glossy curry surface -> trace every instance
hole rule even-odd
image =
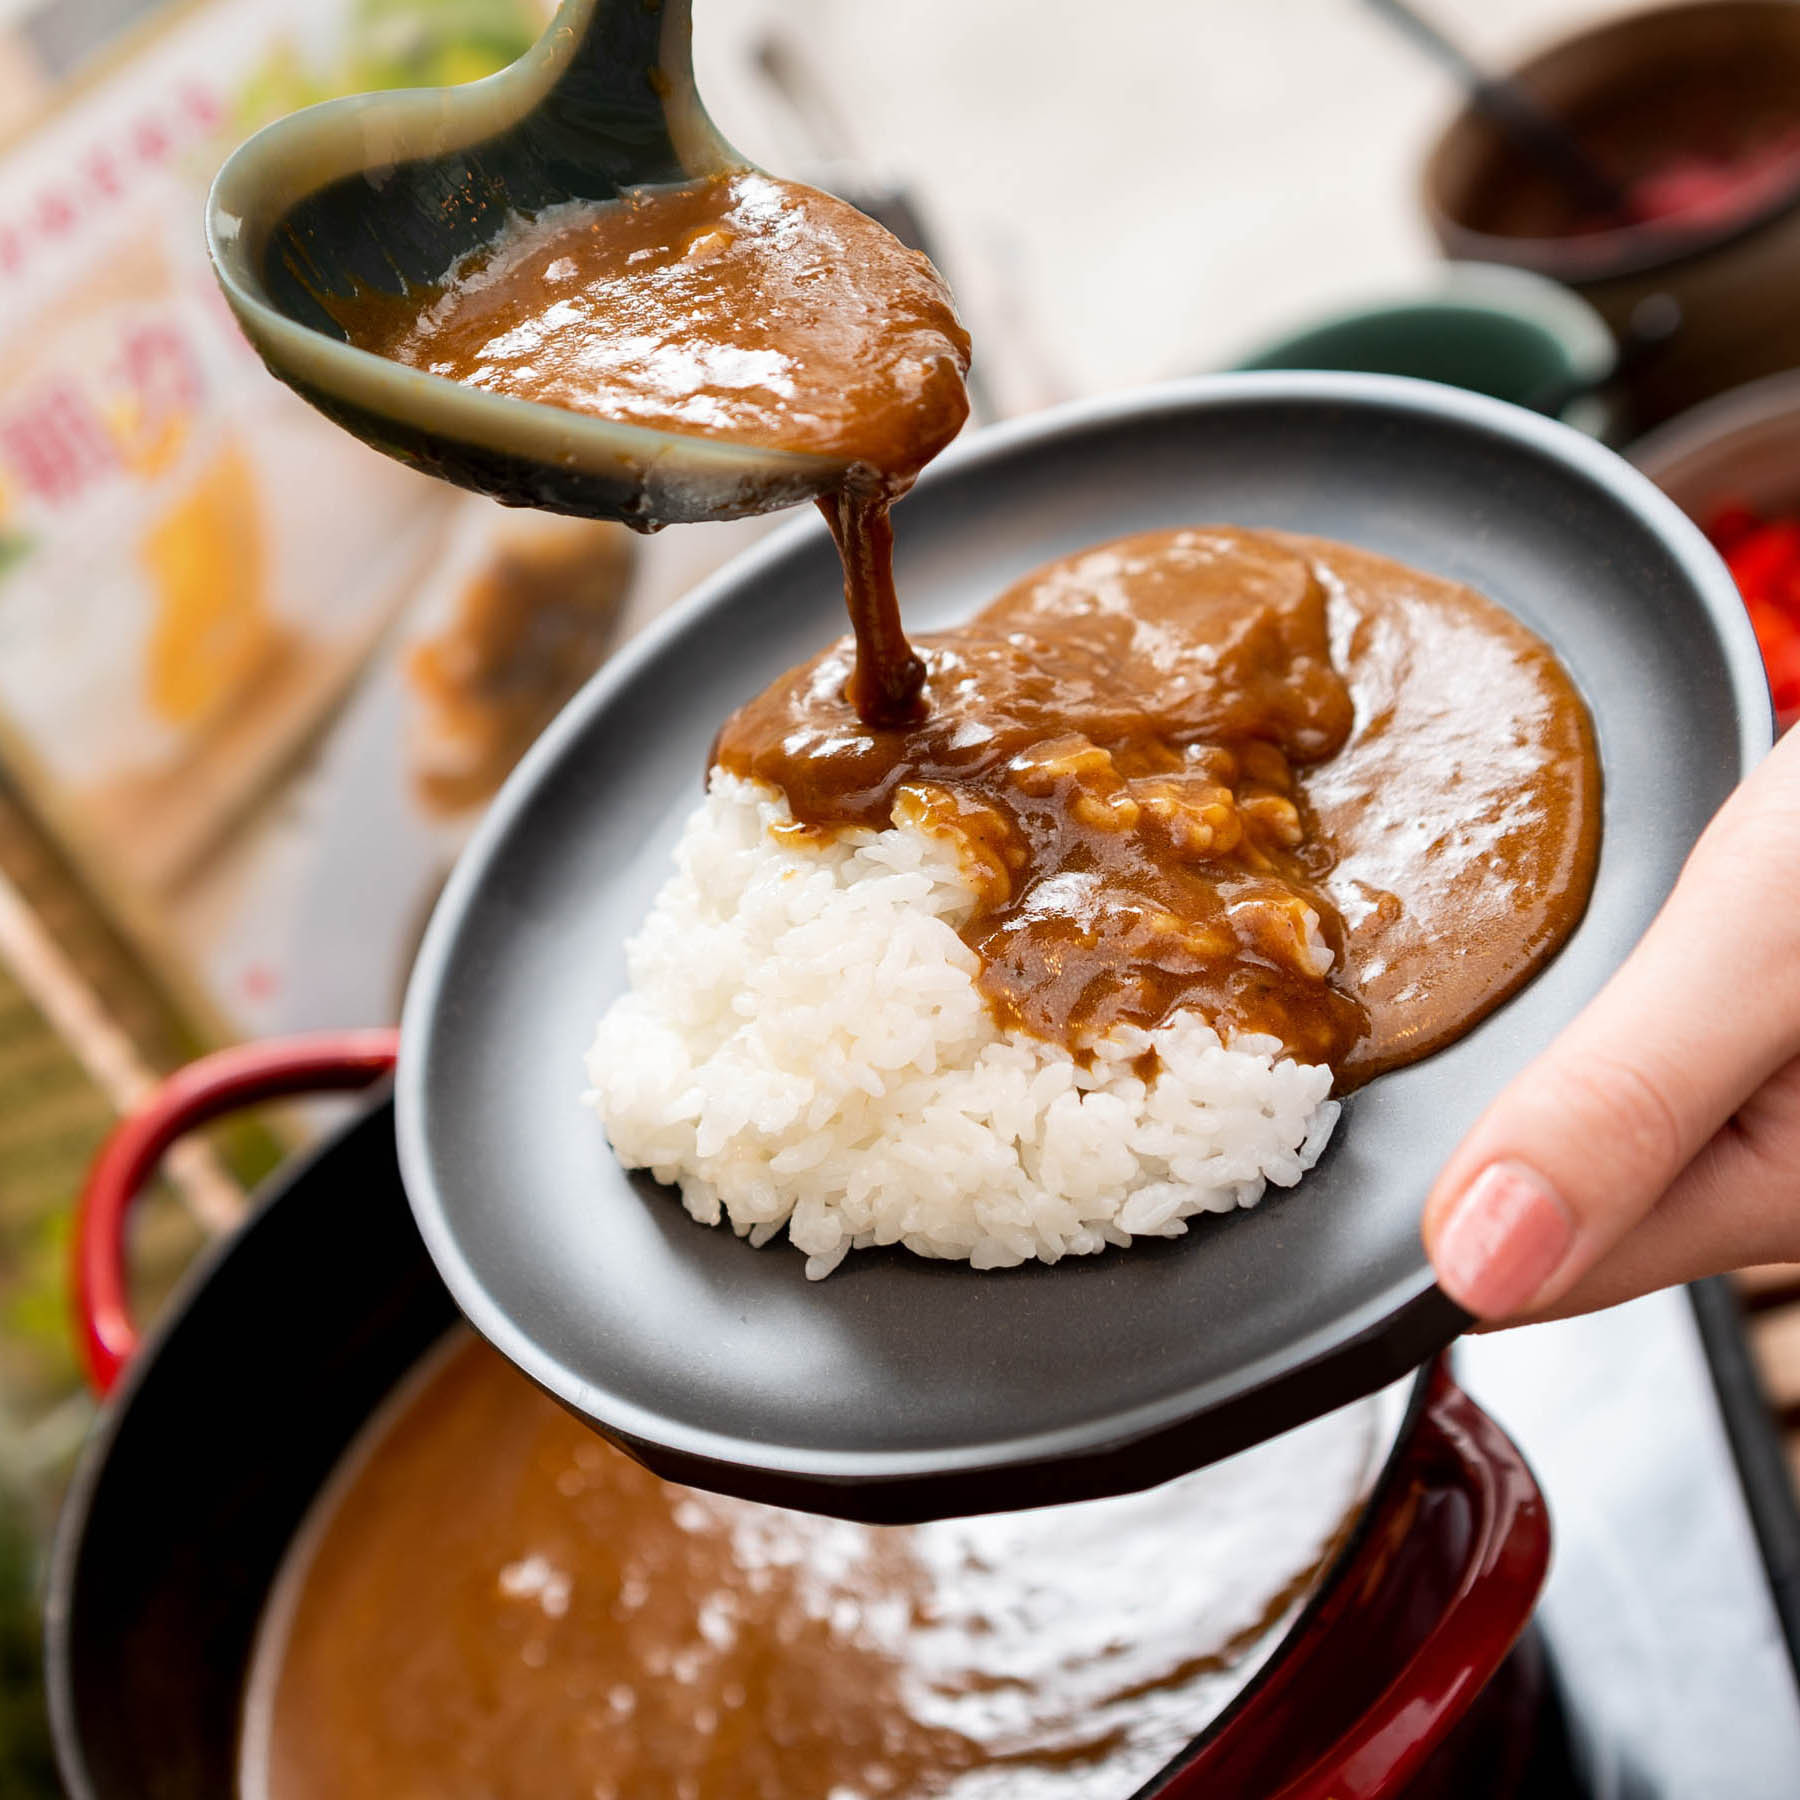
[[[394,295],[371,290],[325,302],[357,347],[489,392],[660,430],[818,455],[841,467],[821,500],[843,552],[848,597],[862,653],[858,700],[870,717],[911,717],[921,672],[906,643],[893,590],[887,509],[966,422],[969,343],[943,281],[929,262],[854,207],[818,191],[747,170],[671,187],[636,190],[616,202],[561,206],[514,227],[432,290]]]
[[[1000,1021],[1081,1053],[1117,1024],[1154,1027],[1180,1007],[1201,1011],[1227,1033],[1268,1033],[1301,1060],[1331,1063],[1343,1088],[1444,1045],[1512,992],[1565,940],[1587,902],[1599,830],[1598,769],[1587,712],[1564,671],[1540,640],[1479,594],[1368,553],[1320,540],[1209,527],[1145,534],[1082,552],[1033,573],[964,626],[916,641],[928,671],[922,720],[904,729],[869,727],[849,697],[850,647],[837,645],[751,702],[724,726],[715,754],[724,768],[780,787],[806,834],[913,820],[961,839],[980,897],[961,934],[982,959],[981,986]]]
[[[1123,1800],[1219,1712],[1345,1535],[1381,1459],[1377,1414],[1355,1407],[1217,1469],[1126,1499],[909,1528],[863,1527],[666,1485],[587,1432],[487,1348],[463,1335],[352,1457],[295,1548],[263,1629],[246,1712],[242,1800],[539,1800],[564,1794],[634,1800],[984,1800]]]

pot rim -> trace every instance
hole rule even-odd
[[[358,1127],[392,1104],[392,1075],[381,1078],[347,1120],[288,1157],[259,1184],[242,1220],[198,1250],[104,1398],[82,1448],[57,1514],[45,1574],[43,1658],[47,1700],[59,1772],[73,1800],[99,1800],[82,1759],[73,1681],[74,1659],[72,1601],[95,1501],[114,1447],[138,1395],[154,1377],[166,1344],[182,1330],[196,1298],[227,1268],[242,1244],[277,1204],[312,1178]]]
[[[1258,1700],[1291,1650],[1311,1637],[1323,1609],[1369,1543],[1406,1469],[1407,1453],[1419,1430],[1440,1369],[1448,1366],[1446,1352],[1421,1366],[1410,1378],[1405,1403],[1391,1423],[1382,1422],[1391,1434],[1381,1453],[1380,1465],[1354,1519],[1321,1567],[1307,1595],[1262,1659],[1212,1719],[1126,1800],[1156,1800]],[[1348,1405],[1367,1405],[1396,1390],[1392,1387]]]

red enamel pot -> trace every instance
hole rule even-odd
[[[337,1460],[382,1400],[457,1318],[412,1223],[397,1173],[391,1110],[384,1096],[273,1182],[248,1220],[197,1267],[155,1331],[140,1345],[126,1304],[125,1227],[134,1194],[172,1140],[205,1119],[270,1096],[372,1085],[392,1064],[392,1034],[358,1033],[248,1047],[205,1059],[171,1080],[102,1150],[84,1196],[76,1252],[77,1308],[91,1376],[110,1399],[78,1472],[55,1544],[47,1617],[48,1675],[61,1769],[73,1800],[226,1800],[235,1793],[239,1706],[258,1617],[289,1542]],[[1527,1627],[1549,1560],[1545,1502],[1522,1456],[1438,1363],[1420,1372],[1381,1476],[1355,1530],[1279,1644],[1223,1712],[1135,1799],[1422,1800],[1540,1793],[1533,1771],[1552,1712],[1542,1654]]]

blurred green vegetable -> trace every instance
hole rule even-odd
[[[532,0],[358,0],[348,18],[342,52],[328,65],[311,64],[291,40],[279,44],[240,91],[233,122],[240,134],[307,105],[340,95],[395,87],[455,85],[493,73],[520,57],[534,43],[545,21],[545,8]]]
[[[521,56],[537,36],[540,25],[537,9],[524,0],[360,0],[354,16],[350,72],[353,89],[462,83],[491,73]]]

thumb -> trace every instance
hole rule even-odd
[[[1699,844],[1669,900],[1630,958],[1578,1019],[1499,1095],[1446,1165],[1427,1200],[1422,1232],[1441,1287],[1467,1310],[1488,1321],[1550,1308],[1642,1218],[1740,1105],[1800,1051],[1800,940],[1782,900],[1800,876],[1800,831],[1791,819],[1800,755],[1776,753],[1734,797]]]

